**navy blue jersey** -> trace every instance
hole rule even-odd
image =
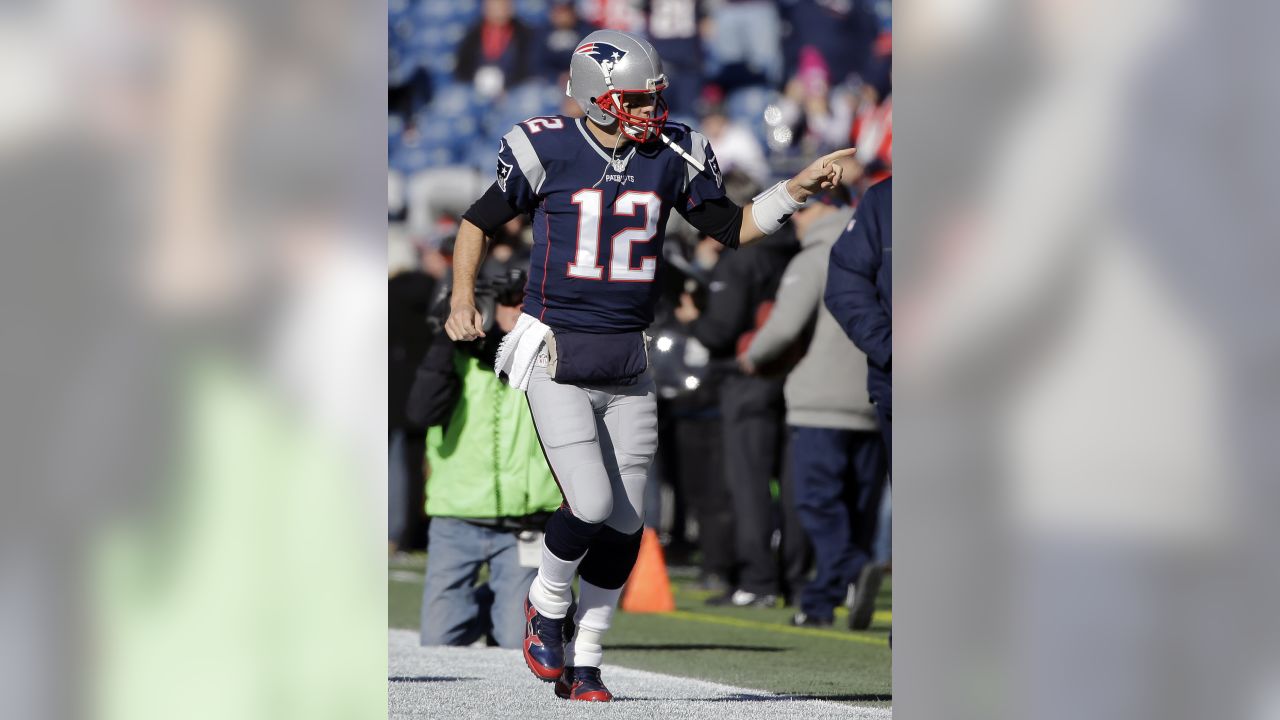
[[[498,153],[497,184],[513,208],[531,215],[534,243],[523,310],[555,329],[600,333],[616,333],[645,329],[651,324],[659,286],[655,280],[661,261],[666,221],[672,208],[683,214],[704,202],[724,197],[723,181],[713,153],[705,137],[684,125],[668,122],[663,133],[707,167],[700,173],[661,141],[639,145],[628,143],[617,151],[600,143],[587,128],[585,119],[551,116],[533,118],[517,125],[503,137]]]

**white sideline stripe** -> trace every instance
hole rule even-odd
[[[604,664],[604,678],[618,698],[612,704],[572,703],[555,698],[551,684],[538,681],[527,669],[519,651],[494,648],[420,647],[415,631],[392,629],[389,633],[389,669],[388,710],[391,718],[518,718],[528,720],[543,718],[606,718],[610,720],[654,720],[658,718],[689,718],[695,720],[719,720],[726,717],[771,720],[803,720],[828,718],[881,720],[893,717],[890,709],[856,706],[820,700],[799,700],[762,691]]]

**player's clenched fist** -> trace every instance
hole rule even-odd
[[[453,308],[445,324],[445,329],[449,338],[454,341],[468,341],[485,336],[482,325],[482,315],[474,306],[464,304]]]

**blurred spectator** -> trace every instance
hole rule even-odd
[[[807,544],[789,501],[789,483],[783,478],[784,416],[783,382],[781,378],[748,376],[735,372],[724,379],[720,391],[725,476],[733,506],[735,529],[735,558],[734,589],[709,600],[708,604],[765,607],[774,607],[780,593],[802,578]],[[732,360],[743,337],[757,326],[757,319],[774,298],[784,267],[799,248],[794,236],[786,225],[781,231],[734,252],[721,255],[712,272],[705,311],[697,310],[688,296],[682,299],[681,319],[689,323],[693,335],[710,351],[711,357]],[[771,542],[777,525],[770,481],[779,478],[783,491],[782,551],[786,577],[781,581]]]
[[[722,172],[727,175],[736,171],[745,174],[755,184],[762,187],[767,185],[770,178],[769,166],[760,143],[750,130],[729,119],[722,109],[717,108],[708,113],[702,120],[702,131],[715,149],[717,160]]]
[[[436,281],[437,289],[432,304],[433,309],[437,301],[447,297],[451,276],[453,235],[449,234],[437,240],[424,243],[421,252],[421,265],[423,270]]]
[[[513,328],[521,310],[521,298],[512,296],[523,288],[523,278],[517,283],[487,285],[495,300],[488,318],[487,337],[472,343],[453,344],[441,324],[417,373],[407,414],[413,422],[430,427],[425,444],[432,469],[426,492],[426,509],[431,518],[428,562],[422,607],[420,638],[422,645],[469,645],[486,636],[504,648],[521,647],[524,633],[523,603],[536,572],[541,548],[541,528],[563,499],[544,458],[523,394],[505,385],[493,370],[493,360],[502,337]],[[479,569],[488,564],[488,582],[476,587]]]
[[[742,148],[736,164],[758,183],[767,184],[770,172],[808,154],[851,144],[861,149],[860,164],[846,166],[846,183],[855,184],[863,165],[876,164],[868,176],[877,181],[890,172],[891,146],[889,88],[891,41],[888,15],[877,22],[871,0],[793,0],[779,4],[755,0],[551,0],[544,5],[527,5],[515,21],[510,0],[486,2],[484,19],[456,43],[448,39],[474,18],[473,6],[455,7],[447,25],[422,27],[427,15],[391,9],[389,93],[389,201],[393,220],[406,216],[415,235],[440,212],[460,213],[482,190],[455,170],[431,177],[440,168],[488,169],[488,158],[500,134],[520,119],[557,112],[574,118],[582,113],[575,102],[562,97],[568,59],[580,38],[594,28],[607,27],[646,33],[662,54],[670,84],[664,95],[674,116],[687,122],[710,105],[723,104],[723,109],[709,114],[702,129],[713,140],[722,164],[735,165],[734,146]],[[786,11],[789,31],[785,53],[778,44],[779,8]],[[721,111],[730,121],[723,138],[714,126]],[[534,77],[548,80],[557,92],[527,80]],[[468,85],[460,88],[451,78],[462,78]]]
[[[789,27],[785,51],[788,71],[799,66],[801,49],[811,45],[821,56],[829,69],[831,85],[840,85],[852,74],[863,74],[873,53],[881,22],[874,13],[872,0],[794,0],[785,5]]]
[[[698,98],[702,90],[704,57],[700,30],[704,19],[703,0],[642,0],[642,7],[645,17],[648,37],[662,59],[664,71],[669,81],[669,87],[663,94],[673,115],[689,117],[694,115]]]
[[[493,97],[518,84],[531,74],[535,57],[533,36],[529,28],[514,16],[512,0],[483,0],[481,21],[471,28],[463,38],[458,48],[457,79],[472,84],[481,97]]]
[[[866,355],[868,362],[867,389],[876,408],[882,435],[891,460],[892,381],[892,177],[871,187],[865,194],[855,214],[832,249],[824,298],[825,304],[847,335]]]
[[[694,246],[678,235],[668,226],[668,242],[664,249],[670,269],[660,277],[661,293],[651,334],[656,338],[650,356],[658,388],[659,436],[658,459],[664,477],[670,480],[677,504],[669,513],[673,523],[669,545],[664,549],[669,562],[678,563],[693,556],[696,547],[699,560],[698,588],[721,594],[731,589],[729,582],[735,568],[733,506],[724,471],[722,429],[719,406],[722,378],[734,368],[726,363],[710,363],[709,353],[690,333],[686,324],[694,319],[681,310],[680,301],[685,291],[703,285],[725,246],[713,238],[704,238]]]
[[[713,58],[719,65],[719,80],[727,88],[764,81],[776,87],[781,84],[784,68],[780,42],[781,24],[776,4],[767,0],[726,0],[712,13],[711,40]]]
[[[411,118],[415,112],[429,103],[433,94],[433,85],[430,75],[425,68],[417,67],[401,82],[388,85],[388,109],[390,113],[404,119]]]
[[[554,85],[561,88],[565,87],[572,54],[581,39],[594,29],[578,16],[573,0],[553,0],[549,14],[550,26],[545,31],[539,41],[538,74]]]
[[[856,169],[846,165],[846,169],[855,169],[856,173],[845,172],[846,181],[865,175],[872,184],[888,178],[892,172],[892,97],[881,95],[888,87],[887,78],[883,85],[867,83],[862,86],[857,109],[848,139],[858,151],[854,159],[857,164]]]
[[[602,28],[619,30],[636,33],[643,33],[645,23],[644,18],[637,5],[630,0],[579,0],[578,6],[584,19],[595,28]]]
[[[504,277],[513,269],[529,267],[531,242],[526,242],[525,236],[528,223],[528,216],[518,215],[501,227],[490,240],[488,254],[482,264],[480,275],[487,277]]]
[[[391,551],[421,548],[423,544],[417,540],[425,526],[421,513],[424,444],[422,439],[426,429],[408,420],[405,406],[416,370],[426,353],[432,336],[426,320],[436,294],[438,279],[414,267],[393,275],[389,280],[388,309],[389,364],[388,381],[389,416],[388,521],[389,542]]]
[[[817,574],[804,588],[792,624],[804,626],[831,626],[835,608],[845,600],[848,587],[857,581],[849,619],[851,629],[865,629],[869,624],[881,577],[872,555],[887,460],[876,423],[876,415],[865,390],[866,358],[848,338],[822,302],[830,250],[851,215],[847,190],[840,186],[814,198],[791,219],[803,247],[785,270],[772,312],[739,361],[747,374],[792,353],[811,335],[804,357],[787,376],[785,391],[790,442],[791,470],[797,513],[814,551]]]
[[[809,45],[802,49],[796,75],[787,83],[785,95],[780,103],[783,124],[790,126],[799,142],[805,155],[814,155],[845,146],[854,115],[855,98],[843,87],[832,93],[828,66],[816,49]]]

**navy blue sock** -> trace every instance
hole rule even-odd
[[[579,575],[583,580],[603,589],[618,589],[624,585],[637,560],[643,529],[630,534],[625,534],[605,525],[592,540],[586,556],[579,565]]]
[[[567,507],[562,506],[552,516],[547,524],[545,534],[545,543],[548,550],[557,557],[563,560],[570,561],[579,559],[587,552],[593,539],[599,534],[604,524],[592,524],[575,517]]]

